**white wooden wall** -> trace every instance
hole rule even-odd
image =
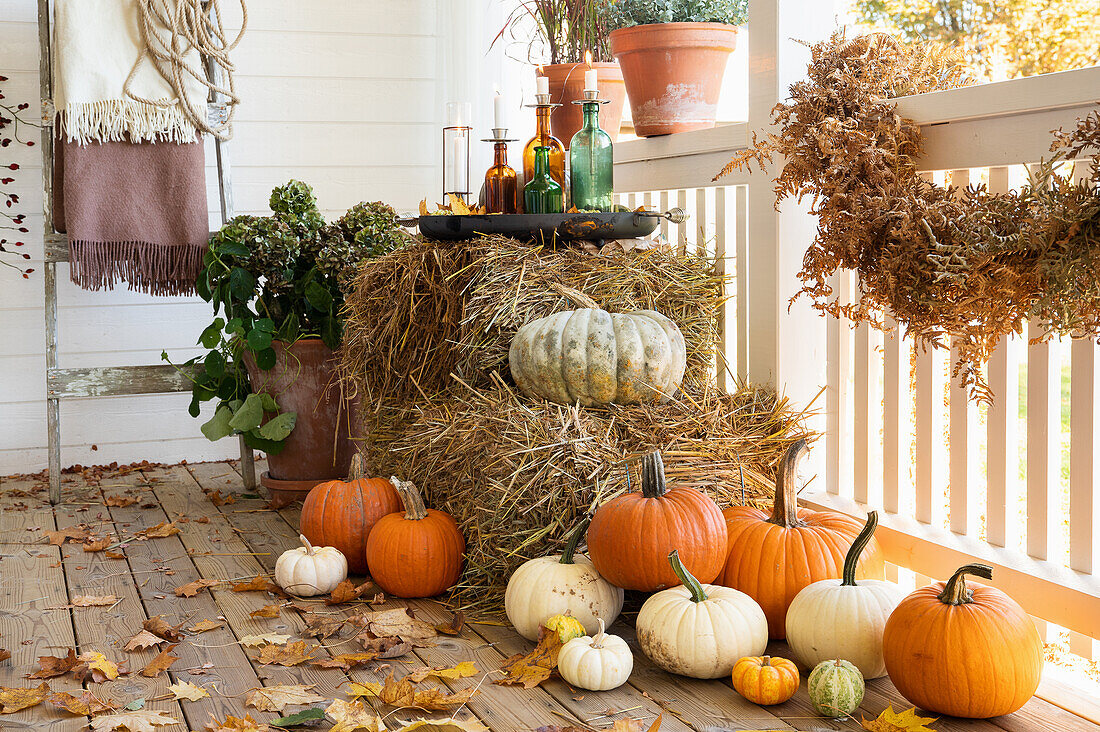
[[[372,0],[350,3],[335,0],[265,0],[249,3],[249,31],[235,55],[238,89],[244,98],[230,151],[236,212],[266,214],[269,189],[293,177],[312,184],[325,214],[331,219],[359,200],[382,200],[407,211],[439,188],[435,164],[439,122],[445,93],[438,68],[445,28],[438,19],[447,0]],[[40,167],[38,147],[0,150],[0,163],[19,162],[17,189],[32,232],[25,238],[37,272],[27,281],[4,269],[0,277],[0,474],[40,470],[46,466]],[[123,290],[95,293],[81,291],[68,283],[67,265],[60,265],[60,366],[67,367],[158,363],[162,348],[181,361],[194,354],[194,341],[211,314],[198,298],[152,298]],[[141,460],[166,461],[214,459],[233,455],[236,441],[207,442],[198,431],[199,422],[186,415],[187,394],[62,401],[63,465]],[[3,85],[8,100],[28,101],[37,109],[39,92],[35,3],[31,0],[0,0],[0,73],[11,79]],[[207,172],[212,225],[217,225],[217,190],[212,167]]]

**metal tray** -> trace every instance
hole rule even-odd
[[[421,233],[428,238],[447,240],[465,240],[480,235],[498,234],[520,239],[530,239],[543,243],[559,240],[587,240],[596,241],[633,238],[648,236],[656,230],[661,215],[654,212],[620,212],[614,213],[456,215],[421,216],[415,219]]]

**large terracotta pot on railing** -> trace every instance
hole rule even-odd
[[[293,411],[297,413],[295,425],[280,454],[268,454],[268,470],[259,480],[270,493],[273,505],[283,505],[304,497],[318,483],[347,476],[354,447],[351,438],[351,422],[354,411],[353,400],[344,399],[336,376],[336,361],[333,351],[318,338],[306,338],[289,345],[278,340],[271,343],[277,354],[276,366],[266,371],[260,370],[246,350],[245,361],[253,391],[271,393],[282,412]]]
[[[626,89],[630,99],[632,119],[637,136],[647,137],[714,127],[723,78],[728,57],[735,47],[737,27],[725,24],[689,22],[639,25],[612,31],[609,36],[610,50],[621,66]]]
[[[581,106],[571,103],[583,98],[585,70],[590,67],[585,63],[548,64],[542,67],[542,74],[548,77],[551,102],[562,105],[551,112],[551,128],[553,134],[567,149],[573,137],[583,124],[583,111]],[[619,133],[626,94],[622,71],[616,62],[593,62],[591,68],[597,69],[597,79],[601,98],[609,100],[608,104],[602,105],[599,113],[600,127],[615,141]]]

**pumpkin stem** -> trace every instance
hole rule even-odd
[[[668,489],[666,483],[662,456],[660,451],[655,451],[643,457],[642,470],[642,495],[647,498],[657,498],[666,494]]]
[[[679,557],[677,550],[673,550],[668,556],[669,561],[674,572],[684,585],[689,591],[691,600],[697,603],[706,601],[708,597],[702,585],[683,565]]]
[[[304,535],[303,533],[299,535],[300,540],[303,544],[307,551],[307,555],[310,556],[314,555],[314,547]]]
[[[605,637],[606,639],[605,626],[604,622],[601,618],[597,618],[598,624],[598,633],[593,637],[593,641],[590,647],[598,649],[603,648]]]
[[[790,446],[781,459],[778,470],[773,509],[769,522],[790,529],[804,524],[797,516],[797,499],[795,487],[795,469],[800,458],[807,445],[806,439],[802,438]]]
[[[363,479],[365,474],[363,457],[361,453],[357,451],[352,455],[347,481],[353,481]]]
[[[867,514],[867,520],[864,527],[854,540],[844,560],[842,586],[856,586],[856,573],[859,557],[872,538],[878,523],[877,511],[872,511]]]
[[[988,580],[992,579],[992,567],[984,564],[976,563],[965,565],[959,568],[947,582],[943,591],[938,597],[941,602],[956,606],[972,602],[973,598],[972,593],[965,585],[964,576],[968,574],[980,577]]]
[[[401,497],[405,510],[405,516],[406,520],[420,520],[426,517],[428,514],[424,501],[419,491],[411,481],[403,481],[392,475],[390,481]]]
[[[582,308],[600,309],[599,304],[591,297],[577,289],[556,282],[552,282],[549,287],[566,298],[576,305]]]
[[[591,521],[591,515],[586,514],[569,536],[564,547],[562,555],[558,563],[570,565],[574,563],[574,554]]]

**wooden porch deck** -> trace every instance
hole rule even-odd
[[[444,667],[472,660],[480,673],[470,678],[441,682],[449,692],[476,686],[480,692],[456,713],[459,719],[476,719],[494,731],[520,732],[553,725],[606,730],[619,718],[634,718],[648,725],[661,713],[663,732],[738,730],[860,730],[858,722],[825,720],[814,713],[803,688],[789,703],[766,709],[748,703],[722,681],[699,681],[672,676],[654,667],[636,647],[629,614],[611,629],[635,646],[635,669],[628,685],[612,692],[576,692],[557,679],[530,690],[491,684],[503,660],[532,646],[503,625],[472,622],[456,637],[439,637],[436,646],[348,671],[304,664],[290,667],[258,664],[255,652],[237,644],[247,634],[280,633],[296,637],[306,626],[298,611],[283,607],[277,618],[254,618],[249,614],[281,600],[265,592],[233,592],[226,584],[199,591],[195,597],[176,597],[174,588],[196,580],[245,580],[272,570],[278,554],[297,543],[298,507],[270,511],[262,498],[242,495],[240,478],[230,463],[208,463],[65,477],[62,505],[49,507],[44,486],[25,479],[0,479],[0,644],[12,657],[0,662],[0,687],[38,686],[39,680],[24,677],[38,669],[38,656],[65,656],[67,650],[102,653],[113,662],[125,661],[130,673],[107,683],[84,682],[83,687],[120,705],[145,698],[147,709],[163,710],[181,723],[161,730],[202,730],[210,721],[249,715],[266,722],[281,715],[245,707],[245,696],[260,685],[311,684],[326,700],[346,699],[346,681],[381,682],[392,671],[399,678],[418,666]],[[939,719],[933,729],[981,732],[1051,730],[1100,730],[1098,726],[1036,697],[1017,714],[987,721]],[[171,653],[180,658],[165,672],[148,679],[138,673],[156,654],[158,647],[127,654],[122,647],[156,614],[187,627],[206,618],[225,623],[218,629],[186,636]],[[0,728],[74,732],[88,725],[88,717],[70,715],[47,703],[0,717]],[[109,547],[107,551],[86,552],[80,543],[50,544],[46,533],[84,526],[116,545],[144,529],[175,520],[179,534]],[[870,683],[861,712],[871,718],[890,704],[898,711],[909,706],[885,678]],[[390,599],[372,609],[410,605],[417,617],[436,624],[451,620],[450,610],[436,601],[401,602]],[[448,718],[449,714],[388,707],[372,699],[390,730],[421,717]],[[174,701],[168,684],[187,681],[206,688],[211,695],[198,701]],[[320,641],[319,658],[360,650],[349,638]],[[47,680],[53,690],[79,694],[83,685],[69,674]],[[109,606],[72,608],[70,602],[79,595],[116,597]],[[367,609],[363,605],[328,607],[316,601],[310,609],[351,614]],[[107,496],[138,499],[130,505],[107,505]],[[211,500],[212,491],[237,499],[231,503]],[[774,654],[786,655],[784,645],[775,643]],[[287,714],[307,707],[287,707]],[[430,688],[431,678],[417,688]]]

